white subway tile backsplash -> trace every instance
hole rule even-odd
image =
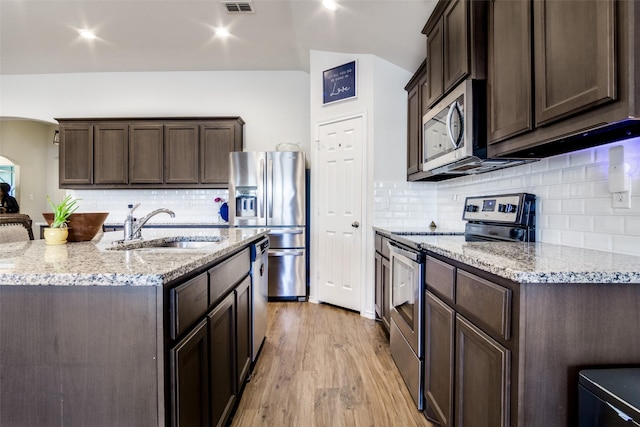
[[[584,215],[571,215],[568,217],[569,223],[568,221],[569,228],[573,230],[586,231],[594,231],[594,218],[590,216]]]
[[[584,213],[584,200],[576,199],[563,199],[561,204],[562,206],[562,212],[566,214],[575,213]]]
[[[575,152],[568,155],[569,159],[569,163],[571,166],[582,165],[591,165],[594,161],[594,154],[592,150],[584,150],[582,151]]]
[[[548,221],[547,225],[549,228],[558,229],[564,230],[569,228],[569,216],[565,215],[548,215]]]
[[[400,197],[404,208],[394,212],[405,212],[406,218],[389,221],[399,226],[425,226],[433,219],[440,228],[463,230],[465,222],[460,220],[466,196],[513,192],[527,192],[537,195],[537,241],[555,243],[613,252],[640,254],[640,137],[620,142],[545,159],[516,167],[479,175],[472,175],[436,183],[376,182],[374,186],[376,225],[385,219],[389,210],[377,198]],[[625,149],[625,161],[631,166],[632,182],[632,209],[612,209],[612,196],[608,189],[608,149],[615,145],[623,145]],[[391,189],[395,191],[381,194],[381,189]],[[418,191],[418,201],[413,194],[407,191]]]
[[[542,185],[554,185],[561,184],[562,182],[562,174],[560,170],[549,170],[551,171],[543,172],[542,175]]]
[[[556,230],[549,228],[548,229],[538,230],[540,237],[537,237],[537,241],[541,241],[549,243],[561,244],[561,232],[558,230]]]
[[[104,223],[108,224],[122,224],[128,212],[127,204],[141,203],[135,212],[136,216],[141,217],[158,208],[168,208],[175,212],[175,219],[165,215],[159,215],[152,218],[149,223],[202,223],[211,224],[224,223],[218,213],[221,205],[213,200],[217,197],[227,200],[227,190],[173,190],[69,190],[67,193],[81,199],[79,203],[79,212],[96,211],[110,212]]]
[[[612,201],[612,197],[610,193],[602,197],[594,197],[593,199],[589,199],[585,200],[585,208],[588,213],[592,215],[609,215],[613,214]]]
[[[557,184],[559,185],[550,185],[546,186],[547,190],[547,194],[549,198],[554,199],[566,199],[569,194],[568,185],[563,185]]]
[[[541,160],[534,162],[530,164],[531,169],[531,173],[535,173],[548,171],[549,169],[549,160],[547,159],[541,159]]]
[[[557,214],[562,212],[562,201],[559,199],[550,199],[544,200],[537,199],[537,210],[542,212],[546,214]]]
[[[560,243],[564,245],[572,246],[577,247],[584,247],[584,233],[576,231],[568,230],[564,230],[560,232],[561,234],[561,239]]]
[[[624,222],[625,218],[621,216],[593,216],[594,223],[594,227],[597,232],[614,234],[624,234]]]
[[[569,166],[569,156],[567,155],[564,155],[560,156],[550,157],[548,160],[549,164],[549,168],[550,170],[557,169],[561,169],[565,168]]]
[[[633,255],[640,255],[640,246],[638,243],[638,237],[636,236],[616,235],[612,235],[613,243],[613,247],[612,251],[618,253],[628,254]]]
[[[627,216],[629,217],[625,217],[625,234],[640,235],[640,217],[636,216]]]
[[[584,233],[584,247],[588,249],[600,250],[605,251],[612,252],[612,235],[601,233]]]
[[[563,169],[561,170],[562,182],[563,184],[575,182],[580,182],[584,181],[585,177],[585,166],[580,166],[578,167],[574,167]]]

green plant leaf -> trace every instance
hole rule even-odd
[[[66,227],[68,220],[70,215],[74,213],[79,207],[77,203],[79,199],[73,199],[71,195],[67,195],[59,204],[54,204],[51,200],[49,196],[47,195],[48,202],[52,208],[54,215],[53,221],[50,226],[52,228],[57,228]]]

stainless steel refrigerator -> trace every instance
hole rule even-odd
[[[229,204],[229,224],[235,227],[266,227],[270,229],[268,293],[270,298],[282,298],[304,300],[307,296],[307,231],[306,227],[307,199],[306,188],[307,184],[305,156],[303,152],[286,152],[231,152],[230,157]]]

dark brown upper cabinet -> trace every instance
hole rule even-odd
[[[59,163],[59,180],[61,187],[77,185],[89,185],[93,184],[93,136],[94,129],[93,125],[86,123],[81,123],[65,125],[61,123],[60,128]]]
[[[422,32],[427,36],[427,106],[432,106],[459,83],[467,77],[476,78],[484,78],[486,74],[486,2],[482,1],[460,0],[440,0],[426,24]]]
[[[128,184],[128,124],[124,123],[107,123],[94,126],[94,184]]]
[[[422,171],[421,167],[423,159],[422,150],[422,118],[427,109],[426,104],[426,100],[428,89],[426,71],[427,64],[425,60],[405,87],[408,94],[407,138],[407,180],[412,181],[420,178]]]
[[[536,125],[541,126],[569,115],[615,99],[616,95],[616,76],[614,0],[596,1],[534,1],[534,51],[535,65]]]
[[[488,64],[488,97],[489,131],[488,156],[493,157],[544,157],[591,147],[640,134],[640,90],[640,76],[637,63],[637,32],[640,27],[640,3],[631,1],[601,0],[597,1],[509,0],[490,1]]]
[[[208,117],[200,118],[92,119],[59,119],[61,135],[60,150],[60,187],[81,189],[94,188],[228,188],[228,160],[230,151],[243,151],[243,120],[238,117]]]
[[[188,123],[173,124],[165,125],[164,172],[165,183],[170,184],[194,184],[198,182],[199,128],[198,124]]]
[[[488,122],[488,142],[497,142],[533,129],[532,70],[532,53],[531,30],[532,5],[530,0],[495,0],[489,3],[488,62],[487,86],[488,106],[487,116]]]
[[[149,123],[141,123],[129,125],[129,182],[132,184],[163,184],[164,128],[163,124]]]
[[[237,120],[210,122],[201,124],[200,129],[200,183],[226,186],[228,182],[229,170],[229,153],[235,151],[242,151],[242,123]]]
[[[443,56],[444,52],[443,31],[443,22],[440,18],[431,30],[427,35],[427,79],[428,83],[427,92],[427,105],[432,106],[444,93],[444,61]]]

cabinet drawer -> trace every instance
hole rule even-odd
[[[382,249],[383,239],[382,235],[376,233],[375,236],[374,241],[375,239],[375,250],[380,253],[382,253]]]
[[[426,285],[449,303],[453,305],[455,294],[455,285],[454,281],[455,277],[455,267],[431,257],[427,255],[426,260],[425,277]]]
[[[200,274],[200,275],[170,290],[171,333],[171,338],[175,339],[179,336],[207,311],[208,303],[208,283],[206,274]]]
[[[249,273],[250,267],[250,250],[247,248],[228,259],[215,266],[208,271],[209,277],[209,306],[213,305]]]
[[[385,257],[388,259],[390,258],[390,251],[388,246],[387,243],[389,239],[380,234],[376,233],[375,236],[375,250],[380,253]]]
[[[456,291],[456,303],[458,308],[462,309],[467,313],[475,318],[484,326],[494,333],[502,337],[507,340],[510,339],[511,311],[511,290],[483,279],[461,270],[458,270],[457,274]]]

